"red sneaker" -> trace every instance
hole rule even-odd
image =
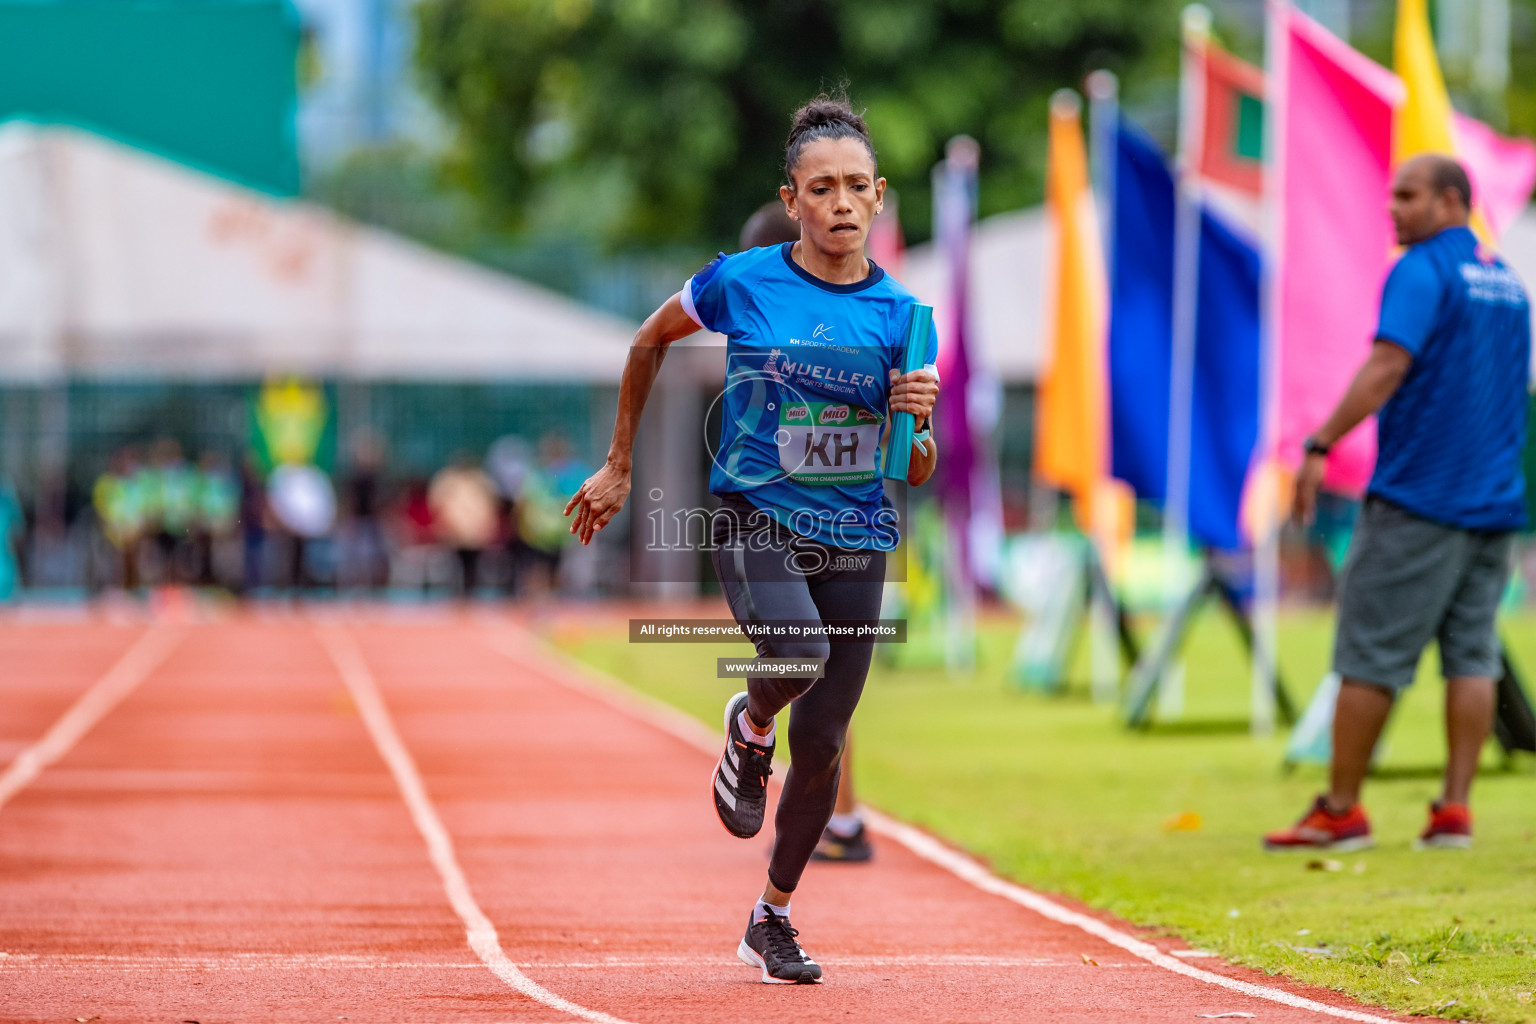
[[[1324,797],[1320,795],[1306,814],[1293,827],[1265,835],[1263,842],[1264,849],[1273,851],[1294,850],[1324,850],[1336,852],[1347,852],[1374,847],[1369,821],[1359,802],[1344,814],[1336,814],[1329,809]]]
[[[1443,804],[1437,801],[1430,804],[1430,818],[1426,827],[1414,844],[1415,849],[1445,848],[1466,849],[1472,845],[1472,821],[1469,807],[1464,804]]]

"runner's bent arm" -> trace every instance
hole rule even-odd
[[[605,464],[582,484],[565,509],[566,516],[577,511],[569,530],[585,545],[620,511],[629,493],[634,441],[644,407],[669,344],[699,330],[699,326],[684,310],[679,292],[671,297],[646,320],[638,330],[628,356],[621,380],[617,412],[612,440]]]
[[[920,369],[902,376],[892,369],[889,411],[893,413],[903,411],[912,413],[917,427],[930,420],[939,389],[938,377],[929,369]],[[914,442],[909,464],[907,482],[913,486],[920,486],[930,478],[937,465],[937,447],[935,438],[930,436],[925,442]]]

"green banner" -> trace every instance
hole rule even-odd
[[[0,0],[0,118],[76,125],[269,193],[293,195],[300,189],[295,129],[299,19],[287,0],[23,0]]]
[[[334,405],[322,386],[293,378],[271,379],[261,387],[251,402],[251,449],[263,473],[281,465],[315,465],[328,471],[333,468],[336,439]]]

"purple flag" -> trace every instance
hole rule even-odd
[[[942,394],[935,411],[936,433],[942,448],[935,480],[961,571],[956,581],[969,593],[977,583],[992,588],[1002,539],[1001,499],[998,465],[991,438],[1001,407],[1000,384],[979,358],[970,320],[970,248],[976,205],[979,146],[964,135],[951,141],[934,173],[935,236],[948,273],[947,295],[939,311],[940,344],[938,362]]]

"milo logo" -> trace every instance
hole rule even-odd
[[[848,419],[850,411],[848,404],[833,406],[828,406],[822,409],[819,420],[822,424],[837,423],[845,423]]]
[[[859,408],[855,414],[855,423],[880,423],[881,419],[879,415],[867,409]]]
[[[786,422],[810,421],[810,407],[805,404],[786,406],[785,415]]]

